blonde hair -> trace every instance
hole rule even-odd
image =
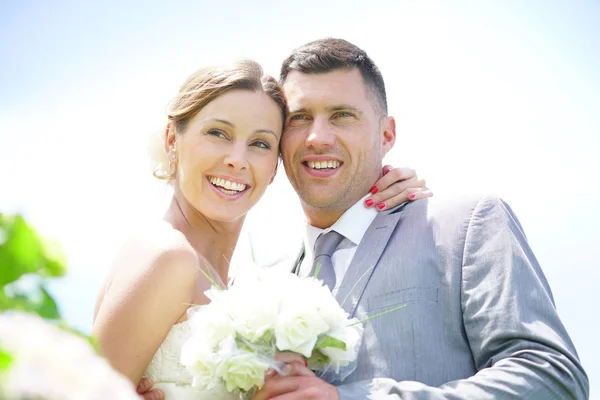
[[[244,89],[252,91],[261,91],[268,95],[277,104],[281,111],[283,124],[282,129],[286,119],[287,111],[287,103],[282,89],[277,81],[272,76],[264,75],[262,67],[256,62],[251,60],[241,60],[229,66],[203,68],[196,71],[184,82],[175,98],[171,101],[167,113],[168,119],[177,134],[183,134],[190,120],[205,106],[219,96],[233,89]],[[159,179],[170,180],[174,178],[174,172],[170,165],[167,152],[164,148],[164,135],[160,141],[160,146],[156,143],[152,145],[150,150],[154,168],[154,176]]]

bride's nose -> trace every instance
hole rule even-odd
[[[224,158],[224,162],[227,166],[236,170],[242,170],[248,168],[247,147],[244,142],[239,144],[235,144],[231,146],[230,151],[226,154]]]

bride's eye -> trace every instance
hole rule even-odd
[[[217,137],[226,138],[226,136],[224,132],[218,129],[211,129],[206,132],[207,136],[208,135]]]
[[[271,149],[271,146],[269,142],[262,140],[254,142],[253,141],[252,146],[253,146],[265,149]]]

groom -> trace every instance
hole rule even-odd
[[[366,322],[356,370],[336,387],[316,377],[304,376],[270,378],[255,399],[366,399],[551,399],[584,399],[589,397],[588,380],[572,343],[557,314],[549,286],[516,217],[507,204],[498,198],[444,200],[439,197],[410,203],[380,214],[361,205],[367,195],[378,189],[370,187],[379,177],[383,157],[393,146],[396,138],[394,118],[388,116],[384,82],[379,70],[363,50],[343,40],[325,39],[307,44],[295,50],[282,64],[281,78],[290,108],[288,127],[282,138],[282,157],[288,178],[299,195],[308,223],[305,240],[306,255],[298,266],[302,275],[312,271],[313,250],[321,232],[337,231],[341,239],[331,258],[335,294],[349,314],[360,319],[406,304],[404,308]],[[310,168],[314,161],[332,161],[335,168],[317,170]],[[328,274],[323,263],[320,274]]]

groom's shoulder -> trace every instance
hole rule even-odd
[[[420,200],[407,204],[403,213],[407,214],[407,217],[413,216],[429,222],[442,221],[448,223],[453,221],[459,223],[471,220],[474,214],[482,211],[509,207],[497,194],[475,194],[459,195],[448,193],[441,193],[429,198]]]

